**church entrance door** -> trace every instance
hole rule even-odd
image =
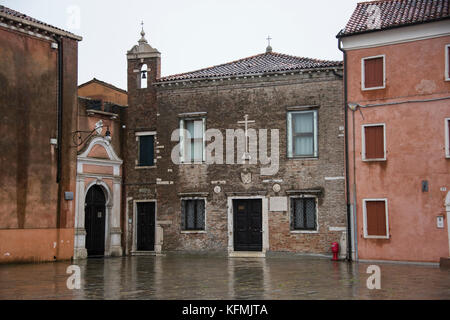
[[[234,248],[235,251],[262,251],[262,199],[237,199],[233,201]]]
[[[105,205],[106,201],[104,192],[100,186],[94,185],[89,190],[86,196],[85,209],[85,218],[86,240],[86,248],[89,256],[103,256],[105,251],[105,224],[106,214]]]

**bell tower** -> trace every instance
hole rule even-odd
[[[138,40],[138,44],[133,46],[127,53],[127,60],[128,64],[127,73],[128,97],[129,112],[128,113],[128,129],[133,130],[156,128],[156,115],[157,111],[156,100],[156,91],[153,85],[161,74],[161,55],[158,50],[150,46],[145,37],[145,33],[142,22],[141,38]]]
[[[127,52],[128,68],[128,88],[129,92],[136,89],[145,89],[144,83],[146,82],[148,88],[156,79],[160,77],[161,69],[160,63],[161,59],[161,55],[158,50],[150,46],[145,37],[145,32],[143,28],[143,22],[142,24],[141,37],[137,45],[135,45]],[[143,70],[143,65],[147,65],[147,70]],[[148,81],[142,81],[146,79]]]
[[[144,139],[153,142],[153,149],[146,145],[148,150],[155,150],[157,143],[157,116],[158,112],[157,93],[155,83],[161,76],[161,55],[159,51],[151,46],[145,37],[146,34],[142,25],[141,36],[137,43],[127,53],[127,72],[128,104],[124,129],[124,155],[123,175],[124,187],[124,198],[142,199],[143,195],[145,199],[156,199],[156,187],[149,183],[157,180],[156,162],[156,153],[153,154],[154,166],[141,166],[140,161],[141,144],[145,137],[152,136],[152,139]],[[124,227],[124,245],[127,255],[136,249],[137,232],[133,213],[135,209],[131,202],[125,202],[126,209],[122,212],[131,212],[127,217],[123,214],[122,223]],[[138,190],[146,189],[145,195]],[[142,186],[138,188],[134,186]]]

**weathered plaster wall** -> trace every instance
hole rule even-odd
[[[57,136],[57,50],[51,48],[51,41],[38,38],[0,27],[0,122],[0,148],[2,152],[0,170],[0,227],[1,241],[0,262],[9,261],[41,261],[70,258],[73,253],[66,246],[56,245],[56,255],[53,249],[48,252],[41,248],[52,248],[54,240],[58,243],[59,238],[71,241],[73,250],[72,238],[65,238],[73,226],[74,201],[64,201],[64,191],[75,191],[76,150],[70,146],[71,133],[76,126],[77,43],[78,42],[63,38],[64,58],[64,77],[62,139],[62,153],[61,182],[59,186],[56,182],[57,162],[57,150],[49,141]],[[68,229],[61,232],[55,228]],[[24,238],[28,239],[25,243],[21,242]],[[10,255],[4,256],[7,251]]]
[[[450,160],[445,158],[445,134],[444,119],[450,117],[450,99],[432,102],[410,103],[363,109],[354,113],[355,121],[355,133],[358,252],[360,259],[372,259],[437,262],[441,256],[448,256],[449,252],[447,223],[444,229],[438,229],[436,223],[437,216],[445,216],[445,196],[450,186]],[[429,99],[450,96],[450,82],[444,81],[445,63],[444,46],[450,43],[450,36],[366,49],[348,51],[349,101],[364,105],[397,101]],[[388,198],[390,239],[363,239],[363,216],[362,203],[364,198]],[[361,157],[362,148],[361,133],[361,124],[386,123],[386,139],[387,161],[381,162],[362,162]],[[386,54],[386,89],[367,91],[361,91],[361,58]],[[353,183],[353,139],[352,112],[349,111],[349,133],[350,187]],[[421,183],[426,179],[429,183],[429,192],[421,192]]]

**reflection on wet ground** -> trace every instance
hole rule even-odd
[[[0,299],[195,299],[220,300],[275,299],[450,299],[450,271],[431,266],[391,264],[378,264],[381,269],[381,290],[370,290],[366,287],[368,263],[331,262],[328,258],[305,256],[293,254],[272,254],[265,259],[253,258],[229,258],[219,255],[169,253],[164,256],[147,256],[84,260],[72,263],[79,265],[81,270],[81,290],[68,290],[66,284],[67,278],[66,269],[71,263],[65,262],[25,265],[0,265]]]

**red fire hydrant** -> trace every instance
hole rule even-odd
[[[337,242],[333,242],[331,246],[331,247],[333,254],[333,259],[331,260],[335,261],[338,261],[339,245]]]

